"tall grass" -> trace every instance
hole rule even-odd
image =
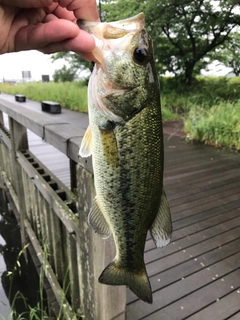
[[[61,106],[71,110],[83,112],[87,112],[87,88],[84,82],[72,82],[56,83],[50,82],[48,83],[29,83],[13,85],[5,84],[0,84],[0,91],[11,94],[21,94],[25,95],[29,99],[38,101],[47,100],[59,102]]]
[[[19,251],[15,264],[12,271],[8,271],[7,275],[8,275],[10,281],[10,285],[8,295],[12,310],[10,315],[8,319],[0,318],[0,320],[9,320],[13,319],[18,320],[40,320],[49,319],[46,308],[46,303],[44,295],[44,287],[43,282],[44,274],[43,265],[40,270],[39,283],[39,293],[38,291],[39,298],[38,302],[33,306],[30,305],[27,298],[21,293],[23,292],[17,291],[14,295],[12,302],[11,300],[12,292],[12,287],[14,283],[16,277],[21,276],[22,271],[22,267],[21,262],[24,255],[27,254],[26,252],[28,244],[23,247],[23,249]],[[19,314],[14,306],[19,303],[23,306],[26,311]]]
[[[185,122],[185,130],[192,139],[204,141],[208,143],[232,147],[240,149],[239,135],[240,130],[239,126],[240,118],[239,110],[240,98],[240,77],[231,78],[219,77],[198,77],[190,87],[183,84],[177,78],[169,77],[160,77],[161,100],[163,120],[181,120]],[[26,95],[27,98],[40,101],[43,100],[51,100],[59,102],[63,107],[78,111],[87,112],[87,88],[84,82],[74,82],[72,83],[35,83],[16,85],[17,86],[0,84],[0,91],[13,94],[20,93]]]
[[[190,138],[202,141],[209,144],[213,144],[217,146],[226,146],[240,150],[240,100],[234,104],[227,102],[225,103],[223,102],[208,109],[198,107],[191,109],[185,121],[185,132],[188,133]]]
[[[184,125],[185,131],[191,139],[201,141],[213,145],[222,147],[225,146],[240,150],[240,77],[231,78],[217,77],[199,77],[191,87],[186,87],[178,82],[173,78],[162,78],[160,81],[162,89],[163,105],[171,111],[181,115]]]

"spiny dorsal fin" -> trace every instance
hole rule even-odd
[[[150,232],[156,246],[158,247],[162,247],[168,244],[170,241],[172,230],[172,226],[170,210],[169,206],[164,189],[162,189],[161,201],[159,210],[154,222],[150,229]]]
[[[81,147],[80,145],[79,155],[84,158],[87,157],[91,156],[92,152],[92,131],[89,125],[86,131],[82,140]]]
[[[111,236],[111,231],[107,222],[104,217],[98,204],[96,198],[94,200],[93,206],[90,211],[88,218],[88,221],[91,226],[98,235],[105,239]]]

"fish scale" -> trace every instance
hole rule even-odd
[[[89,214],[89,222],[95,231],[105,239],[112,234],[116,247],[116,256],[103,271],[99,278],[100,283],[111,285],[127,285],[141,300],[151,303],[152,297],[151,288],[144,262],[144,249],[147,233],[149,229],[156,246],[165,246],[169,242],[172,229],[170,212],[163,186],[163,138],[159,88],[158,79],[154,63],[152,44],[144,25],[144,17],[142,13],[126,20],[110,23],[103,23],[81,22],[81,28],[93,35],[96,39],[97,46],[93,53],[98,61],[95,66],[89,82],[88,94],[89,98],[89,127],[83,139],[79,154],[84,157],[92,155],[96,196],[93,207]]]

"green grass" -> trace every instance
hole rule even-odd
[[[172,112],[180,115],[184,122],[184,128],[190,139],[192,139],[220,147],[228,147],[240,150],[240,77],[231,78],[217,77],[199,77],[191,87],[185,87],[178,82],[173,78],[165,78],[160,79],[162,89],[161,93],[164,106]]]
[[[189,137],[209,144],[213,144],[221,147],[225,146],[239,150],[240,150],[240,100],[234,104],[228,102],[215,105],[208,109],[206,109],[199,107],[191,109],[185,121],[185,132],[188,133]]]
[[[44,271],[42,266],[40,270],[39,283],[39,299],[37,303],[33,306],[28,303],[28,299],[19,291],[15,293],[12,302],[11,300],[12,290],[13,285],[14,287],[14,282],[18,275],[21,276],[22,270],[21,260],[26,253],[27,248],[28,244],[23,247],[18,254],[15,264],[12,271],[8,271],[8,276],[10,281],[10,285],[8,295],[9,301],[11,301],[11,307],[12,309],[11,313],[8,319],[4,319],[0,313],[0,320],[9,320],[13,319],[18,320],[23,320],[27,319],[32,320],[40,320],[49,319],[46,309],[46,305],[44,295],[44,284],[43,286],[44,278]],[[20,314],[16,311],[15,306],[17,304],[21,304],[26,311]]]
[[[61,106],[71,110],[83,112],[87,112],[87,87],[81,82],[72,82],[56,83],[50,82],[48,83],[32,83],[12,85],[6,84],[0,84],[0,91],[11,94],[23,94],[29,99],[37,101],[47,100],[59,102]]]
[[[189,137],[193,139],[220,146],[226,146],[240,149],[240,141],[239,143],[240,129],[239,125],[240,119],[240,77],[231,78],[219,77],[200,77],[196,78],[192,86],[188,87],[180,83],[177,78],[167,77],[160,77],[161,99],[163,121],[170,120],[182,120],[185,124],[185,130]],[[61,106],[69,109],[83,112],[87,112],[87,88],[84,82],[62,83],[51,83],[35,83],[11,85],[0,84],[0,91],[13,94],[19,93],[26,95],[27,98],[39,101],[44,100],[50,100],[59,102]]]

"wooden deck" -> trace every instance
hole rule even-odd
[[[161,249],[156,249],[150,237],[146,243],[145,260],[152,287],[154,303],[150,305],[136,299],[135,295],[129,290],[127,294],[127,320],[145,319],[152,320],[181,320],[185,319],[198,320],[221,320],[225,319],[240,320],[240,154],[219,150],[201,145],[186,144],[180,137],[165,135],[165,175],[164,184],[171,208],[174,231],[171,244]],[[29,133],[31,151],[62,180],[65,184],[69,186],[68,158],[33,134]]]
[[[155,249],[152,240],[148,239],[146,243],[145,261],[152,286],[154,303],[149,305],[140,301],[128,290],[127,319],[171,320],[189,319],[194,320],[207,320],[240,319],[240,155],[215,149],[201,145],[195,145],[187,144],[178,137],[165,136],[165,187],[171,207],[174,231],[171,244],[162,249]]]

